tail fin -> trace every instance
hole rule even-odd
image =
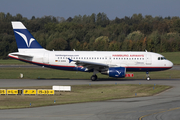
[[[18,50],[19,52],[22,51],[26,51],[34,49],[38,50],[42,49],[40,50],[45,50],[37,41],[26,28],[21,22],[17,21],[13,21],[12,24],[12,25],[14,32],[16,40],[17,46],[18,46]]]

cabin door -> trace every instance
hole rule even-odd
[[[151,65],[152,63],[152,59],[150,54],[147,54],[146,57],[146,65]]]

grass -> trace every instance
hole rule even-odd
[[[165,53],[159,53],[161,54],[167,58],[168,60],[172,61],[174,65],[180,65],[180,52],[167,52]],[[0,60],[0,65],[29,65],[31,64],[20,61],[12,59],[9,59],[5,60]]]
[[[4,60],[0,59],[0,65],[31,65],[31,64],[20,61],[19,60],[11,59]]]
[[[0,68],[0,79],[19,79],[20,77],[20,73],[23,73],[24,77],[23,79],[90,79],[90,78],[92,75],[92,73],[83,72],[69,71],[58,70],[54,69],[44,68]],[[167,71],[150,72],[150,77],[153,79],[169,79],[180,78],[180,70],[165,70]],[[145,79],[146,77],[146,72],[134,72],[134,78],[128,77],[122,79]],[[116,78],[109,78],[108,75],[103,75],[99,73],[97,74],[99,79],[112,79],[116,80]],[[118,78],[121,79],[123,78]]]
[[[115,99],[129,98],[136,97],[148,96],[156,94],[168,89],[172,87],[168,86],[160,85],[153,86],[155,85],[132,85],[134,84],[128,85],[122,85],[118,84],[116,85],[75,85],[71,86],[73,91],[69,92],[58,92],[57,91],[55,95],[1,95],[0,98],[0,109],[20,108],[36,107],[54,105],[68,104],[75,103],[89,102],[100,101]],[[30,87],[22,88],[18,87],[18,89],[49,89],[52,87],[50,86],[47,86],[43,87]],[[56,103],[53,103],[55,99]],[[135,93],[137,94],[135,97]],[[30,105],[31,102],[31,107]]]

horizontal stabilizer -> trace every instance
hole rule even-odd
[[[23,54],[18,52],[16,53],[10,53],[9,56],[11,55],[15,56],[24,57],[28,57],[32,58],[34,56],[27,54]]]

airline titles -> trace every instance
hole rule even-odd
[[[135,55],[123,54],[115,54],[111,56],[116,57],[144,57],[144,55]]]

